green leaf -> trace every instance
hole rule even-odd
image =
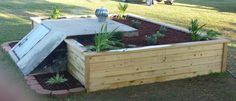
[[[95,45],[91,46],[88,46],[87,49],[93,51],[100,52],[105,50],[114,49],[114,48],[116,49],[123,46],[123,45],[120,41],[120,40],[114,37],[115,33],[118,33],[115,31],[119,28],[118,27],[113,30],[110,32],[107,31],[107,25],[105,24],[103,25],[102,26],[100,32],[96,34],[94,39],[95,41]]]
[[[199,31],[202,30],[203,27],[207,25],[206,24],[199,26],[199,23],[197,19],[192,19],[190,24],[192,25],[189,27],[189,32],[190,30],[191,37],[193,41],[199,41],[203,39],[201,35],[199,35]]]
[[[126,3],[119,3],[118,7],[119,13],[119,18],[121,19],[125,19],[125,17],[124,16],[127,9],[128,8],[128,4]]]
[[[57,76],[54,76],[50,78],[45,82],[50,85],[60,84],[65,82],[68,81],[66,78],[65,79],[63,75],[60,76],[58,72],[56,75]]]

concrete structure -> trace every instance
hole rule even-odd
[[[63,40],[70,36],[85,35],[95,34],[96,33],[100,31],[102,25],[106,23],[107,23],[108,28],[108,32],[112,31],[117,28],[116,32],[117,31],[119,32],[130,33],[135,32],[134,35],[137,35],[137,29],[128,26],[111,20],[107,20],[107,22],[103,23],[98,22],[97,19],[93,18],[79,18],[77,19],[72,19],[50,20],[46,20],[41,23],[34,28],[33,28],[31,32],[29,33],[12,48],[9,53],[12,58],[24,75],[27,75],[31,73],[48,55],[58,46],[63,42]]]

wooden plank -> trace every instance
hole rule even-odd
[[[91,65],[91,72],[93,71],[106,70],[108,69],[119,68],[133,66],[141,65],[146,64],[161,63],[164,59],[164,57],[162,56],[155,56],[153,57],[142,58],[130,59],[125,60],[113,61],[107,62],[93,63],[89,64]]]
[[[95,56],[100,56],[109,55],[121,53],[119,54],[134,52],[136,52],[149,51],[159,49],[167,49],[178,48],[185,47],[194,46],[207,45],[218,44],[222,44],[230,41],[228,40],[223,38],[219,38],[215,40],[202,41],[190,42],[179,43],[169,44],[159,45],[149,46],[134,48],[129,48],[114,50],[112,50],[104,52],[85,52],[86,55]]]
[[[110,55],[94,56],[91,57],[90,60],[91,63],[103,62],[112,61],[122,60],[126,59],[141,58],[155,56],[163,55],[165,53],[167,55],[172,54],[176,54],[190,52],[202,51],[206,50],[210,50],[223,49],[223,45],[221,44],[215,44],[217,45],[213,44],[215,45],[211,45],[195,46],[185,47],[178,49],[179,48],[163,49],[146,50],[141,51],[125,52],[116,52],[116,55],[115,53]]]
[[[204,57],[217,56],[221,56],[222,54],[222,49],[218,50],[216,50],[202,51],[190,53],[181,54],[169,55],[166,56],[165,62],[173,61],[182,60],[189,59],[200,58]]]
[[[90,61],[90,63],[104,62],[111,61],[115,61],[129,59],[138,58],[147,57],[154,56],[158,56],[162,55],[164,51],[159,49],[155,51],[146,51],[135,53],[137,52],[131,53],[125,53],[127,52],[120,54],[119,53],[117,54],[108,55],[93,57],[91,57],[89,61]]]
[[[83,61],[81,58],[70,52],[67,53],[69,54],[67,54],[69,59],[70,59],[73,64],[79,64],[77,65],[84,69],[85,67],[84,59]]]
[[[86,66],[85,71],[85,87],[87,90],[88,92],[90,89],[90,85],[89,87],[90,83],[90,69],[89,56],[86,56],[85,59],[85,68]]]
[[[196,76],[210,74],[208,73],[220,72],[220,70],[216,69],[212,69],[211,71],[207,71],[205,70],[196,72],[186,73],[172,75],[168,76],[156,77],[146,79],[142,79],[130,81],[116,83],[105,85],[103,85],[91,86],[89,91],[91,92],[94,91],[107,89],[111,89],[125,87],[134,85],[149,84],[149,83],[162,82],[166,81],[175,80],[181,79],[194,77]]]
[[[220,69],[220,67],[221,63],[217,62],[216,63],[212,63],[200,65],[184,67],[180,68],[175,68],[167,69],[159,71],[160,70],[154,71],[146,72],[131,74],[125,75],[121,75],[112,77],[100,78],[101,79],[95,78],[90,78],[91,86],[104,84],[108,84],[117,82],[130,81],[140,79],[150,78],[155,77],[171,75],[175,74],[184,73],[194,72],[204,70],[210,70],[215,67],[216,68]]]
[[[165,51],[166,55],[174,54],[185,53],[200,51],[209,50],[214,50],[223,49],[223,44],[213,44],[211,45],[205,45],[195,46],[191,46],[179,48],[166,49]]]
[[[76,70],[72,69],[76,67],[73,67],[73,65],[69,64],[68,65],[68,72],[74,77],[78,80],[84,85],[85,85],[85,79],[83,75],[84,74],[82,74]]]
[[[126,74],[130,74],[144,72],[156,70],[160,70],[172,68],[184,67],[188,66],[199,65],[208,63],[217,62],[221,62],[221,56],[215,56],[211,57],[201,58],[196,59],[192,59],[177,61],[161,63],[157,62],[152,64],[143,62],[143,64],[138,63],[131,65],[126,66],[124,67],[112,68],[101,70],[89,71],[91,72],[90,77],[93,78],[98,78],[110,76],[113,76]],[[128,64],[130,63],[126,63],[124,64]]]
[[[83,59],[84,61],[85,57],[83,53],[84,51],[85,50],[81,48],[81,44],[76,41],[77,40],[71,39],[65,39],[67,40],[63,40],[67,43],[68,50],[69,50],[73,51],[74,49],[75,54],[76,52],[78,56],[79,54],[79,57]]]
[[[70,46],[66,46],[68,47],[68,52],[71,53],[72,53],[81,59],[81,60],[85,60],[85,57],[83,53],[75,49]]]
[[[72,65],[74,68],[73,69],[79,72],[84,75],[85,75],[85,69],[81,67],[81,66],[76,63],[72,63],[70,59],[68,59],[68,64]]]
[[[223,48],[224,46],[223,50],[222,61],[222,67],[221,72],[225,72],[227,67],[227,56],[228,50],[227,43],[224,43]]]
[[[208,51],[204,51],[189,53],[185,53],[170,55],[166,55],[165,57],[165,54],[157,56],[150,57],[144,58],[130,58],[132,57],[130,56],[125,56],[132,59],[129,59],[118,61],[103,62],[95,63],[91,63],[91,71],[103,70],[113,68],[119,68],[123,67],[140,65],[147,64],[160,63],[164,62],[168,62],[182,60],[192,59],[197,58],[201,58],[215,56],[221,56],[222,54],[222,50],[206,50]],[[110,58],[114,58],[113,56]],[[138,55],[137,53],[136,55]]]
[[[85,73],[79,70],[77,69],[79,68],[77,68],[72,64],[69,62],[68,63],[68,67],[70,70],[77,71],[79,74],[80,72],[80,75],[84,76]]]
[[[75,55],[80,58],[82,59],[80,60],[85,60],[85,55],[81,52],[77,50],[72,48],[71,46],[67,46],[68,48],[68,52],[73,53],[75,54],[73,55]]]

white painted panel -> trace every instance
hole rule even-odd
[[[30,51],[44,36],[50,32],[50,30],[44,26],[42,25],[39,26],[33,30],[25,37],[18,43],[14,50],[13,50],[16,56],[20,59]]]

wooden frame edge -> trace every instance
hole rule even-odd
[[[227,61],[228,47],[227,46],[228,42],[224,43],[223,44],[223,48],[222,61],[221,72],[225,72],[227,68]]]
[[[90,85],[89,87],[90,79],[90,67],[89,62],[90,56],[89,55],[85,55],[85,87],[87,92],[90,92]]]

